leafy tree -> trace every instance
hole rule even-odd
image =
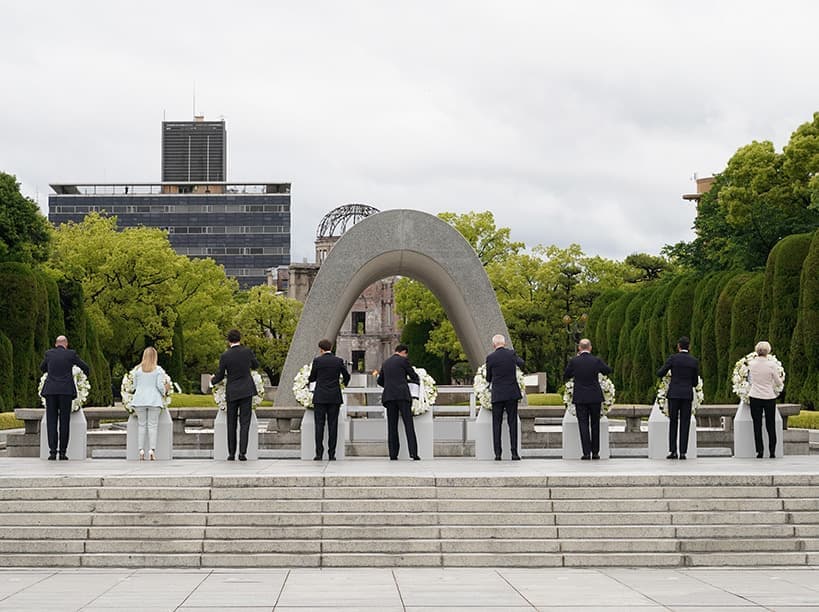
[[[448,212],[439,213],[438,217],[453,226],[474,248],[478,257],[484,266],[501,262],[509,256],[517,253],[525,247],[524,243],[510,241],[511,228],[497,228],[492,211],[483,211],[460,214]]]
[[[639,271],[633,277],[629,278],[629,282],[647,282],[657,280],[664,273],[672,269],[672,263],[665,257],[652,255],[644,253],[634,253],[625,258],[624,263]]]
[[[15,176],[0,172],[0,261],[41,262],[47,259],[50,240],[50,227],[46,218],[40,213],[38,205],[32,200],[22,195],[19,184]]]
[[[276,294],[276,287],[256,286],[249,290],[247,303],[241,306],[236,316],[236,326],[242,334],[244,344],[253,350],[262,368],[266,373],[272,384],[277,384],[294,333],[302,310],[301,302]]]

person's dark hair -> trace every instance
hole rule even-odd
[[[231,343],[238,343],[241,339],[241,334],[238,330],[233,329],[228,332],[227,337],[227,341]]]
[[[405,344],[400,344],[396,346],[395,351],[396,353],[407,352],[408,352],[408,346]]]
[[[318,346],[321,350],[326,351],[330,351],[332,348],[332,342],[327,339],[323,339],[318,342]]]
[[[681,337],[680,337],[677,344],[678,344],[679,348],[684,350],[688,350],[690,346],[690,341],[688,337],[684,336],[683,336]]]

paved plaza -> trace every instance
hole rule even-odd
[[[302,612],[313,610],[389,612],[416,611],[570,611],[589,610],[620,611],[741,612],[755,610],[807,611],[819,609],[819,569],[798,568],[748,569],[403,569],[385,569],[155,570],[0,570],[0,610],[86,611],[91,612],[159,611],[212,612],[218,610],[242,612]]]

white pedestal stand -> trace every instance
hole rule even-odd
[[[494,450],[492,424],[492,410],[480,408],[475,422],[468,423],[469,438],[474,441],[475,449],[475,458],[479,460],[494,460]],[[506,412],[504,412],[501,428],[502,460],[511,460],[511,446]],[[518,454],[520,454],[521,434],[520,418],[518,418],[517,428],[518,432]]]
[[[668,454],[668,447],[670,422],[669,418],[665,416],[659,408],[656,401],[652,408],[648,423],[648,435],[649,443],[648,454],[650,459],[665,459]],[[696,418],[692,413],[690,424],[688,445],[686,455],[687,459],[694,459],[698,457],[697,446],[697,431]]]
[[[413,417],[413,422],[416,434],[418,452],[418,456],[425,460],[432,460],[434,453],[433,410],[430,408],[426,413]],[[398,458],[404,460],[410,459],[406,434],[406,430],[403,421],[399,416],[398,423],[399,447]],[[387,419],[384,419],[385,427],[385,435],[388,439],[387,426]]]
[[[734,420],[734,456],[738,458],[756,458],[756,451],[753,430],[753,423],[749,403],[740,402]],[[777,458],[784,456],[783,423],[778,407],[775,414],[775,423],[777,439],[775,454]],[[767,430],[763,419],[762,432],[765,458],[770,456],[770,447]]]
[[[69,441],[66,452],[67,457],[71,460],[85,460],[87,457],[87,424],[84,411],[81,409],[71,413],[69,432]],[[48,459],[49,453],[46,413],[44,412],[40,425],[40,459]]]
[[[160,413],[158,422],[156,454],[156,460],[171,460],[173,456],[173,422],[168,409],[162,409]],[[138,460],[139,443],[138,426],[138,420],[136,414],[131,414],[127,422],[126,447],[126,460]],[[149,449],[145,448],[145,459],[148,460],[148,453]]]
[[[562,425],[562,437],[563,459],[580,459],[582,456],[582,445],[579,430],[578,418],[567,409],[564,414]],[[599,455],[601,459],[610,459],[609,432],[609,423],[608,419],[605,415],[600,418],[599,432],[600,442]]]
[[[213,443],[213,459],[222,461],[226,460],[228,455],[227,438],[227,423],[226,410],[217,410],[217,414],[214,422]],[[246,456],[248,460],[258,460],[258,422],[255,410],[252,411],[248,437],[248,444]],[[237,421],[237,442],[238,444],[239,428]]]
[[[301,460],[312,460],[315,456],[315,413],[313,408],[306,408],[301,423],[300,442],[301,440],[300,455]],[[346,441],[349,437],[349,421],[347,417],[347,411],[346,404],[342,404],[339,413],[336,450],[335,454],[336,460],[342,460],[346,458]],[[323,444],[325,449],[324,454],[326,456],[329,445],[328,441],[329,437],[329,430],[325,422],[324,440]]]

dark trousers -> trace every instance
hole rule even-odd
[[[583,456],[599,455],[600,439],[599,430],[601,407],[601,403],[584,403],[575,405],[579,428]]]
[[[56,453],[66,454],[69,438],[72,396],[68,395],[45,395],[46,403],[46,409],[47,431],[49,450],[52,455]]]
[[[384,403],[387,414],[388,436],[388,447],[390,458],[393,459],[397,458],[400,448],[398,430],[398,422],[399,414],[403,421],[408,445],[408,449],[410,457],[418,456],[417,443],[411,407],[411,401],[395,400],[389,400]]]
[[[678,425],[679,421],[679,454],[683,455],[687,453],[688,442],[690,427],[692,399],[667,398],[670,419],[669,436],[669,453],[678,453],[677,439]]]
[[[776,433],[775,419],[776,413],[776,399],[764,399],[750,398],[750,407],[753,425],[755,445],[757,454],[764,454],[764,447],[762,433],[762,420],[764,411],[764,416],[765,424],[768,435],[769,449],[769,453],[771,457],[775,456],[777,438]]]
[[[252,413],[252,397],[247,397],[236,400],[227,402],[227,430],[228,454],[231,458],[235,456],[237,447],[237,419],[239,427],[239,455],[246,455],[248,443],[249,430]]]
[[[493,440],[495,456],[501,456],[502,452],[501,435],[502,422],[504,411],[507,416],[507,423],[509,428],[511,452],[512,456],[518,456],[517,420],[518,418],[518,399],[513,399],[500,402],[492,402],[492,409],[493,431]]]
[[[316,450],[315,455],[319,457],[323,456],[324,448],[323,444],[324,440],[325,420],[328,428],[328,457],[334,457],[336,453],[338,421],[340,406],[339,404],[314,404],[315,432],[315,444]]]

